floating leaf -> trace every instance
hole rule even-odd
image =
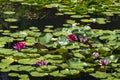
[[[69,17],[73,18],[83,18],[85,16],[79,15],[73,15]]]
[[[36,77],[43,77],[48,75],[48,73],[41,73],[37,72],[33,71],[35,72],[30,72],[30,75]]]
[[[51,33],[46,33],[43,37],[39,37],[40,42],[38,43],[44,44],[44,45],[50,42],[50,41],[53,36]]]
[[[108,74],[106,72],[102,72],[96,71],[96,73],[89,74],[97,78],[102,78],[103,79],[108,77]]]
[[[20,72],[21,71],[25,71],[29,72],[35,69],[33,68],[35,67],[29,66],[22,66],[18,68]]]
[[[54,71],[48,74],[52,75],[50,76],[59,77],[65,77],[65,75],[61,73],[58,72],[60,71]]]
[[[74,56],[79,58],[82,59],[86,57],[79,53],[74,53]]]
[[[19,58],[18,63],[23,64],[29,64],[33,65],[39,60],[35,59],[20,59]]]
[[[64,69],[66,70],[61,70],[60,72],[65,75],[75,75],[79,74],[79,70],[74,70]]]
[[[9,73],[8,76],[14,77],[18,77],[19,75],[19,73]]]
[[[15,12],[13,11],[6,11],[2,13],[9,15],[15,14]]]
[[[10,0],[8,1],[15,2],[23,2],[25,0]]]
[[[74,12],[64,12],[64,14],[71,15],[77,14]]]
[[[118,61],[119,57],[119,56],[112,55],[106,58],[111,62],[117,63],[116,62]]]
[[[46,59],[55,59],[60,60],[58,59],[62,59],[64,58],[60,55],[52,55],[48,54],[44,56]]]
[[[87,23],[92,22],[94,21],[91,19],[81,19],[81,22],[89,22]]]
[[[18,20],[19,19],[9,18],[4,20],[7,22],[17,22]]]

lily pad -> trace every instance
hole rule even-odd
[[[48,75],[48,73],[41,73],[34,71],[35,72],[30,72],[30,75],[36,77],[43,77]]]
[[[29,64],[33,65],[39,60],[35,59],[20,59],[19,58],[18,63],[23,64]]]
[[[44,27],[48,28],[53,28],[55,26],[50,25],[48,25]]]
[[[61,70],[60,72],[65,75],[75,75],[79,74],[79,70],[74,70],[64,69],[66,70]]]
[[[74,56],[79,58],[82,59],[86,57],[79,53],[74,53]]]
[[[48,54],[44,56],[46,59],[56,59],[57,60],[62,59],[64,58],[60,55],[52,55]]]
[[[18,68],[22,66],[20,65],[11,65],[6,68],[10,69],[12,71],[19,71]]]
[[[13,11],[6,11],[2,13],[9,15],[15,14],[15,12]]]
[[[20,71],[25,71],[29,72],[34,70],[34,67],[30,66],[21,66],[17,69]]]
[[[64,12],[64,14],[71,15],[73,15],[77,13],[75,12]]]
[[[8,26],[13,29],[14,29],[18,28],[18,26]]]
[[[94,21],[91,19],[81,19],[81,22],[89,22],[87,23],[92,22]]]
[[[73,15],[69,17],[73,18],[83,18],[85,16],[79,15]]]
[[[50,42],[50,41],[53,36],[51,33],[46,33],[43,37],[39,37],[39,43],[43,44],[44,45]]]
[[[19,73],[9,73],[8,76],[14,77],[18,77],[19,75]]]
[[[23,2],[25,0],[10,0],[8,1],[15,2]]]
[[[103,72],[96,71],[96,73],[89,74],[97,78],[102,78],[103,79],[108,77],[109,75],[107,73]]]
[[[67,76],[63,74],[58,71],[54,71],[48,74],[52,75],[50,76],[59,77],[63,77]]]
[[[7,22],[17,22],[18,20],[19,19],[9,18],[4,20]]]

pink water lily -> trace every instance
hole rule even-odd
[[[80,38],[80,42],[82,43],[86,43],[87,42],[87,38]]]
[[[71,34],[67,36],[67,39],[70,41],[76,41],[77,40],[77,36],[75,34]]]
[[[36,62],[36,66],[43,66],[48,64],[48,62],[44,60],[39,60],[41,61]]]
[[[110,63],[109,60],[105,59],[100,59],[99,61],[99,65],[108,65]]]
[[[97,52],[93,52],[93,56],[96,58],[100,57],[99,56],[99,53]]]
[[[16,44],[15,42],[14,49],[17,49],[15,50],[19,51],[24,48],[26,47],[26,42],[17,42]]]

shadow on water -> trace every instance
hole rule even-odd
[[[21,18],[21,21],[18,23],[17,24],[22,28],[20,29],[29,28],[31,26],[35,26],[39,28],[41,30],[43,30],[46,25],[53,25],[55,29],[56,28],[60,28],[61,27],[62,29],[64,22],[65,24],[67,20],[71,19],[77,21],[75,22],[82,24],[80,25],[85,25],[89,24],[90,27],[94,29],[98,29],[109,30],[120,29],[120,21],[119,23],[120,19],[120,16],[116,14],[113,14],[115,15],[109,17],[104,15],[91,15],[90,13],[90,18],[100,18],[98,17],[105,18],[109,18],[107,19],[111,22],[105,24],[91,23],[86,23],[80,22],[80,19],[76,19],[70,18],[70,15],[64,15],[58,16],[54,14],[58,12],[57,9],[53,8],[50,9],[46,11],[50,12],[49,13],[47,16],[41,19],[40,18],[36,19],[31,19],[31,20],[29,19]]]

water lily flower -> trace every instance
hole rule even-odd
[[[99,61],[99,65],[108,65],[109,64],[109,60],[105,59],[100,59]]]
[[[44,60],[39,60],[41,61],[36,62],[36,66],[43,66],[48,64],[48,62]]]
[[[24,42],[17,42],[16,44],[15,42],[14,48],[18,51],[19,51],[24,48],[26,47],[26,43]]]
[[[70,41],[76,41],[77,40],[77,36],[75,34],[72,34],[68,35],[67,39]]]
[[[85,43],[87,42],[87,38],[80,38],[80,42]]]
[[[93,52],[93,56],[96,58],[100,57],[99,56],[99,53],[97,52]]]
[[[96,23],[98,21],[95,19],[96,18],[92,19],[93,23]]]

